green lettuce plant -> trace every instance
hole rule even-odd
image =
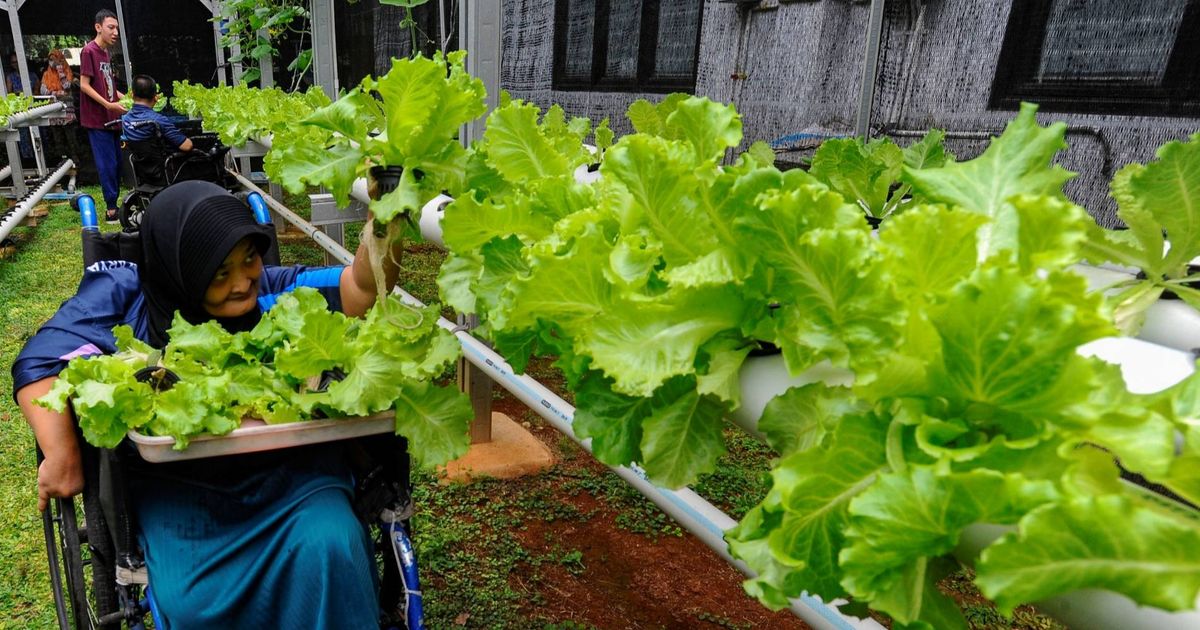
[[[1199,587],[1196,514],[1120,483],[1116,461],[1184,497],[1195,497],[1196,432],[1187,418],[1196,410],[1197,377],[1155,396],[1130,395],[1116,367],[1076,354],[1079,345],[1117,332],[1104,300],[1068,267],[1079,260],[1091,219],[1061,193],[1071,173],[1054,164],[1066,126],[1040,127],[1028,105],[976,160],[904,167],[895,177],[912,198],[872,239],[859,203],[812,173],[778,171],[760,147],[722,165],[724,151],[741,143],[740,120],[731,107],[682,95],[629,108],[637,133],[621,138],[604,152],[598,183],[578,184],[569,175],[580,162],[580,133],[556,146],[561,116],[515,101],[495,111],[472,158],[481,195],[458,198],[446,211],[444,239],[452,252],[438,279],[445,299],[461,311],[480,313],[498,350],[519,366],[531,353],[555,356],[576,396],[575,429],[607,464],[639,464],[655,483],[679,487],[711,468],[722,451],[721,418],[738,406],[738,372],[750,349],[766,341],[779,346],[792,375],[825,361],[853,373],[852,387],[809,385],[787,391],[769,404],[759,426],[780,455],[769,496],[728,535],[731,551],[759,573],[747,590],[774,608],[807,591],[829,601],[844,597],[890,615],[896,628],[966,628],[962,613],[934,585],[959,562],[952,556],[966,528],[979,522],[1010,527],[1010,532],[972,556],[979,586],[1002,609],[1082,588],[1105,588],[1169,610],[1192,607]],[[1114,522],[1101,545],[1086,523]],[[1174,450],[1178,434],[1189,436],[1184,451]]]
[[[939,167],[955,159],[944,148],[945,131],[935,129],[928,132],[918,141],[902,149],[889,138],[881,137],[864,142],[862,138],[835,138],[824,141],[814,154],[810,166],[809,173],[847,200],[858,205],[867,216],[877,219],[882,219],[902,209],[910,202],[911,184],[899,180],[905,169],[914,170]]]
[[[960,610],[934,586],[959,562],[954,554],[968,525],[1004,525],[1010,530],[975,556],[960,548],[958,556],[976,565],[976,584],[1005,614],[1022,604],[1085,588],[1111,589],[1144,604],[1172,610],[1191,609],[1200,590],[1197,513],[1119,481],[1117,463],[1195,502],[1197,488],[1183,468],[1196,462],[1195,430],[1187,417],[1196,411],[1196,376],[1158,395],[1129,394],[1116,367],[1075,353],[1081,344],[1116,333],[1109,309],[1067,266],[1078,260],[1090,219],[1062,196],[1061,187],[1071,174],[1052,164],[1066,127],[1038,127],[1028,105],[979,158],[934,169],[907,170],[901,178],[913,186],[915,203],[884,226],[873,246],[881,257],[887,284],[898,289],[902,333],[870,380],[857,377],[852,387],[813,385],[792,389],[770,402],[759,425],[781,455],[768,496],[727,535],[732,553],[760,573],[746,588],[773,608],[806,591],[829,601],[842,596],[888,614],[897,628],[967,628]],[[1189,436],[1183,452],[1176,452],[1176,435]]]
[[[414,459],[428,465],[442,464],[465,453],[469,443],[467,428],[472,414],[469,401],[456,387],[434,383],[460,354],[457,339],[437,325],[437,306],[413,309],[392,295],[376,304],[361,321],[329,310],[323,297],[313,289],[302,288],[283,296],[253,330],[231,334],[214,322],[192,326],[177,315],[169,332],[171,340],[161,353],[133,337],[128,326],[115,327],[116,354],[72,359],[40,404],[62,412],[70,402],[87,442],[111,449],[119,444],[130,429],[175,438],[175,450],[187,449],[190,438],[200,434],[224,435],[239,427],[244,417],[260,418],[272,424],[310,420],[316,413],[335,418],[361,416],[390,410],[395,412],[396,433],[409,438]],[[180,381],[160,392],[134,376],[143,367],[159,367],[173,372]],[[326,370],[340,370],[346,376],[319,392],[312,386]]]
[[[1148,164],[1129,164],[1115,175],[1111,185],[1111,194],[1118,202],[1118,215],[1129,229],[1125,230],[1107,230],[1091,224],[1084,252],[1088,260],[1094,263],[1110,262],[1140,269],[1141,276],[1113,285],[1110,299],[1118,325],[1124,334],[1135,334],[1144,322],[1146,310],[1166,292],[1172,293],[1194,309],[1200,309],[1200,291],[1192,284],[1200,280],[1200,274],[1189,265],[1200,253],[1200,132],[1186,141],[1172,141],[1158,148],[1156,160]]]
[[[247,140],[282,132],[294,127],[296,121],[305,118],[315,110],[329,104],[329,99],[320,88],[312,87],[304,92],[285,92],[277,88],[254,88],[244,85],[209,88],[177,80],[173,85],[173,102],[175,109],[189,116],[202,118],[205,129],[218,133],[222,142],[230,146],[243,146]]]
[[[8,125],[8,119],[11,115],[28,109],[32,106],[33,102],[32,98],[21,93],[9,93],[0,102],[0,125]]]

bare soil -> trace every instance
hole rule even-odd
[[[587,571],[577,576],[560,567],[551,567],[541,612],[588,623],[597,628],[764,628],[797,629],[809,627],[787,611],[773,613],[744,593],[741,584],[745,577],[692,535],[650,537],[618,528],[613,507],[584,492],[573,496],[565,492],[559,498],[574,505],[592,518],[581,522],[559,520],[548,522],[534,520],[518,535],[524,545],[535,551],[549,545],[581,550]],[[608,470],[589,456],[563,460],[558,466],[591,468],[598,474]],[[554,428],[539,426],[532,431],[552,449],[561,450],[563,445]],[[499,410],[520,415],[521,408],[507,409],[507,401],[497,401]]]

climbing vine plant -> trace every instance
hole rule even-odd
[[[271,59],[279,54],[276,44],[280,37],[290,33],[299,35],[300,44],[298,53],[287,67],[294,75],[292,91],[312,65],[313,49],[305,46],[305,39],[311,41],[311,16],[308,0],[228,0],[221,15],[213,17],[213,21],[222,25],[221,45],[225,47],[240,45],[240,52],[227,60],[232,63],[256,62],[242,74],[242,82],[251,83],[261,78],[258,62]],[[413,13],[414,8],[426,4],[429,0],[379,0],[381,5],[402,7],[406,13],[399,26],[409,31],[413,54],[420,49],[420,42],[429,40],[421,31]],[[347,4],[355,4],[358,0],[347,0]]]

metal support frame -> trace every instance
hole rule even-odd
[[[309,194],[311,213],[309,222],[327,235],[334,242],[344,247],[344,224],[354,222],[365,222],[367,218],[367,206],[360,201],[353,201],[344,209],[339,209],[332,194],[328,193]],[[325,264],[330,265],[338,264],[337,260],[326,250],[325,255]]]
[[[885,0],[872,0],[871,2],[866,39],[866,51],[864,60],[858,113],[856,124],[856,135],[865,140],[870,133],[870,118],[873,105],[873,101],[878,64],[879,50],[882,34],[882,20]]]
[[[0,213],[0,241],[7,239],[13,229],[22,223],[37,204],[41,201],[48,191],[58,184],[62,177],[73,171],[75,164],[69,159],[64,159],[53,172],[48,174],[39,181],[34,189],[14,206]]]
[[[483,81],[487,94],[486,101],[488,113],[497,106],[500,92],[500,78],[502,55],[502,14],[499,2],[481,2],[459,1],[459,40],[462,48],[469,51],[466,61],[466,68],[469,73]],[[465,146],[469,146],[470,142],[482,136],[485,116],[466,124],[460,136]]]
[[[215,58],[217,69],[217,76],[218,84],[223,86],[228,84],[228,76],[225,64],[225,52],[221,42],[221,21],[215,19],[212,22],[214,41]],[[221,0],[198,0],[208,11],[215,18],[223,14],[223,6]]]
[[[30,78],[25,60],[25,52],[22,32],[19,20],[19,10],[26,0],[6,0],[0,4],[0,8],[4,9],[8,14],[11,31],[14,43],[14,51],[18,59],[18,70],[22,83],[22,92],[27,96],[32,97]],[[29,132],[39,177],[44,178],[48,173],[45,159],[40,130],[36,128],[30,128]],[[14,173],[13,180],[19,196],[23,196],[26,189],[22,170],[18,167],[20,160],[19,150],[15,144],[10,146],[8,152],[10,163],[14,165]],[[6,86],[0,81],[0,95],[7,96]]]
[[[501,11],[499,2],[485,3],[464,1],[459,3],[459,30],[461,47],[469,51],[466,61],[466,71],[482,80],[487,94],[487,108],[489,112],[497,106],[500,89],[500,72],[502,53],[501,41],[502,37]],[[458,387],[471,399],[474,416],[470,428],[471,443],[491,442],[491,410],[493,381],[484,371],[464,357],[459,359],[457,373]],[[484,117],[468,123],[461,129],[460,138],[465,146],[482,136]],[[471,330],[478,325],[478,317],[459,314],[457,324]],[[444,24],[444,15],[439,15],[439,25]],[[439,36],[444,38],[444,26],[439,26],[442,31]],[[444,9],[439,1],[439,13]]]
[[[312,0],[310,13],[311,17],[313,56],[312,66],[315,84],[320,86],[331,100],[337,98],[339,87],[336,56],[336,39],[333,0]]]
[[[273,59],[269,56],[259,60],[260,80],[260,87],[267,88],[274,86],[273,71]],[[269,32],[264,28],[257,32],[258,37],[269,39]]]
[[[119,33],[122,51],[123,63],[127,87],[131,84],[133,76],[132,67],[132,62],[128,47],[123,10],[122,0],[115,0],[115,4],[119,28]]]

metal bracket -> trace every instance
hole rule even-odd
[[[309,194],[311,213],[310,223],[326,235],[338,245],[344,247],[344,225],[351,222],[366,221],[367,215],[367,205],[354,200],[346,209],[339,209],[332,194],[326,193]],[[333,265],[339,262],[326,252],[325,260],[327,264]]]
[[[311,207],[311,216],[310,223],[315,226],[332,225],[339,225],[352,222],[365,222],[367,218],[367,206],[359,201],[352,201],[346,209],[338,209],[332,193],[316,193],[309,195]]]

